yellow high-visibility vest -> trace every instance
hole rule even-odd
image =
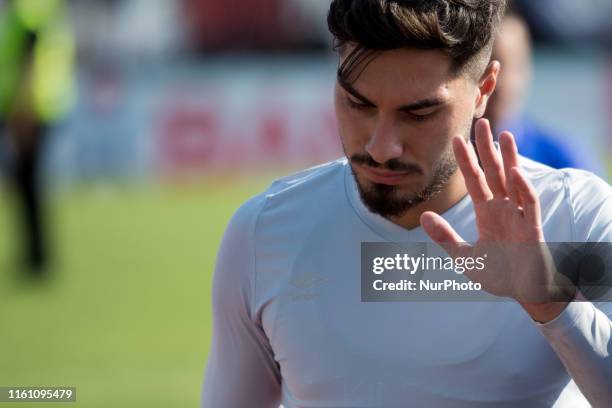
[[[60,0],[9,0],[0,12],[0,116],[6,116],[13,108],[20,93],[25,90],[20,89],[26,82],[30,88],[24,91],[30,92],[29,99],[32,104],[32,109],[40,120],[45,123],[53,122],[65,115],[72,108],[76,95],[74,75],[75,41],[64,2]],[[34,37],[32,53],[31,77],[28,81],[24,81],[28,37]]]

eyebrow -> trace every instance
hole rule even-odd
[[[405,105],[400,106],[397,110],[405,112],[410,112],[443,105],[447,102],[440,98],[427,98],[422,100],[418,101]],[[338,77],[338,83],[346,92],[350,94],[355,98],[368,105],[374,107],[376,105],[358,92],[352,85],[340,77]]]

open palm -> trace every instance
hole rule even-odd
[[[483,289],[494,295],[513,298],[519,301],[542,303],[557,299],[566,292],[559,293],[559,284],[550,253],[545,243],[541,220],[540,204],[536,191],[519,169],[517,148],[512,135],[508,132],[502,133],[499,138],[501,154],[496,150],[489,122],[485,118],[476,122],[476,143],[483,169],[479,166],[477,157],[472,145],[459,136],[453,138],[453,150],[473,202],[479,238],[475,244],[469,245],[444,218],[433,212],[426,212],[421,215],[421,224],[432,240],[440,245],[453,257],[477,257],[487,254],[486,268],[482,270],[469,270],[464,273],[472,281],[480,283]]]

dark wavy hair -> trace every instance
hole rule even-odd
[[[343,53],[347,44],[355,45],[338,70],[339,77],[348,82],[358,66],[364,67],[353,78],[357,77],[378,52],[392,49],[409,48],[427,50],[440,50],[450,56],[454,73],[469,72],[476,78],[480,77],[489,61],[496,32],[507,8],[507,0],[332,0],[327,19],[329,29],[334,37],[334,49]]]

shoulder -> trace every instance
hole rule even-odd
[[[303,170],[276,180],[264,191],[243,203],[234,214],[228,226],[226,234],[236,233],[243,236],[247,234],[253,237],[262,218],[268,219],[273,218],[279,221],[286,221],[288,217],[293,217],[306,214],[318,209],[328,201],[333,199],[333,194],[344,193],[344,173],[348,165],[347,160],[343,158]]]
[[[285,207],[300,207],[314,203],[319,203],[330,198],[328,194],[332,191],[344,190],[344,174],[348,164],[346,159],[339,159],[334,161],[312,167],[276,180],[263,192],[252,198],[239,209],[237,213],[258,213],[267,212],[274,208]]]
[[[575,200],[583,201],[587,196],[591,199],[598,197],[609,197],[612,193],[612,189],[606,181],[589,171],[572,168],[557,169],[522,156],[520,158],[520,165],[529,180],[536,185],[536,189],[544,192],[561,188]]]
[[[587,241],[612,241],[612,187],[603,179],[589,171],[569,168],[561,169],[555,169],[532,160],[521,157],[521,166],[524,172],[538,193],[542,207],[543,218],[547,218],[551,214],[546,214],[547,210],[555,212],[554,208],[565,208],[568,210],[557,213],[564,214],[571,226],[573,239],[578,242]],[[557,219],[557,221],[562,223],[566,220]]]
[[[612,189],[608,183],[598,176],[586,170],[572,169],[561,169],[564,175],[567,187],[573,204],[581,207],[595,204],[612,197]]]
[[[566,186],[568,198],[571,208],[575,229],[575,240],[579,242],[585,241],[592,242],[608,242],[612,241],[612,189],[608,183],[599,177],[585,170],[569,169],[562,169],[565,176]]]
[[[293,196],[308,193],[308,195],[320,192],[320,190],[324,190],[331,185],[343,180],[344,171],[348,163],[346,158],[342,158],[334,161],[315,166],[276,180],[271,185],[263,194],[269,200],[278,200],[288,196]]]
[[[317,205],[329,198],[329,192],[338,188],[338,183],[343,183],[346,161],[338,160],[304,170],[276,180],[264,191],[245,202],[233,214],[227,226],[218,252],[214,280],[214,297],[219,301],[248,305],[247,310],[252,310],[256,296],[257,266],[266,257],[261,255],[275,253],[274,262],[278,262],[289,242],[303,236],[302,232],[309,228],[310,221],[317,218]]]
[[[226,229],[217,259],[215,293],[230,293],[233,289],[235,293],[226,297],[238,296],[239,292],[249,306],[249,310],[256,310],[255,303],[257,298],[256,287],[266,287],[257,271],[270,269],[261,265],[279,265],[288,260],[299,246],[301,241],[317,222],[321,222],[321,208],[327,201],[334,201],[332,194],[341,192],[344,196],[344,179],[346,160],[338,160],[295,173],[276,180],[264,191],[245,202],[233,215]],[[235,291],[237,281],[241,291]]]

